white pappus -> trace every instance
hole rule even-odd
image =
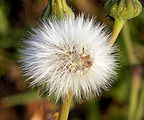
[[[94,24],[94,18],[86,18],[85,19],[83,15],[79,15],[79,16],[75,18],[67,17],[61,20],[47,20],[38,28],[34,28],[29,36],[27,40],[24,41],[25,45],[21,51],[21,55],[22,69],[30,82],[32,86],[41,86],[43,90],[47,93],[48,97],[53,94],[57,100],[65,98],[70,91],[78,101],[85,99],[88,99],[100,94],[102,90],[107,90],[111,83],[113,78],[116,74],[117,61],[115,51],[116,51],[115,47],[108,45],[108,41],[110,36],[104,25],[97,22]]]

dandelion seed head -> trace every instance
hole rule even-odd
[[[47,20],[38,28],[34,28],[29,36],[27,40],[24,41],[25,45],[23,49],[21,50],[22,56],[21,60],[22,64],[22,68],[24,72],[24,75],[28,77],[32,86],[41,86],[42,89],[50,98],[51,94],[55,96],[57,100],[65,98],[69,91],[73,94],[76,100],[81,101],[84,99],[82,98],[88,99],[92,98],[97,95],[101,94],[101,90],[107,90],[110,86],[115,75],[116,75],[117,61],[115,51],[116,51],[116,47],[108,45],[107,42],[109,39],[110,34],[109,34],[104,25],[97,22],[94,25],[94,19],[90,18],[84,19],[84,15],[79,15],[78,17],[74,18],[67,17],[60,21],[54,20]]]

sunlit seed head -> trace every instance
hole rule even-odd
[[[77,101],[82,101],[83,98],[88,99],[100,94],[102,90],[107,90],[110,86],[116,73],[115,70],[117,66],[117,61],[115,51],[117,50],[114,46],[110,46],[106,43],[109,40],[110,36],[105,28],[105,25],[101,24],[98,21],[95,25],[93,24],[94,18],[89,19],[89,18],[85,19],[83,15],[79,15],[79,16],[75,18],[67,17],[59,21],[55,20],[48,20],[42,23],[43,24],[39,28],[35,28],[28,38],[28,40],[25,40],[25,45],[22,51],[22,57],[21,61],[22,63],[22,68],[25,74],[23,74],[29,78],[31,86],[40,86],[43,92],[47,93],[49,99],[50,95],[54,95],[57,101],[60,99],[62,99],[71,91]]]

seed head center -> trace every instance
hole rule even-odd
[[[92,64],[92,60],[91,56],[87,53],[86,52],[84,48],[83,48],[81,53],[77,52],[79,51],[74,50],[71,52],[67,52],[65,55],[65,59],[64,59],[67,64],[66,63],[66,67],[69,71],[70,72],[83,74],[83,73],[87,72],[87,70],[91,68]]]

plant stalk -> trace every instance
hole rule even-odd
[[[70,107],[73,96],[70,92],[67,97],[62,101],[62,104],[61,109],[59,115],[59,119],[57,120],[67,120],[68,118]]]
[[[139,93],[140,89],[141,75],[141,68],[139,67],[139,63],[134,53],[133,52],[134,48],[133,50],[133,46],[131,40],[129,27],[128,23],[126,23],[123,29],[123,33],[124,41],[127,53],[129,60],[130,65],[134,68],[130,70],[132,70],[132,73],[131,89],[130,98],[130,102],[129,111],[128,120],[135,120],[137,108],[138,102]]]
[[[140,99],[137,112],[136,115],[136,120],[142,120],[143,115],[144,111],[144,83],[143,81],[142,85],[143,83],[142,88],[140,96]]]
[[[139,100],[139,96],[140,86],[141,78],[141,74],[138,67],[137,69],[136,67],[136,69],[132,71],[132,78],[131,89],[130,104],[129,109],[129,113],[128,120],[136,120],[136,114],[138,109],[137,105],[138,107]]]
[[[109,45],[113,45],[115,42],[123,26],[125,22],[124,20],[115,20],[113,28],[113,31],[110,39],[108,43]]]

